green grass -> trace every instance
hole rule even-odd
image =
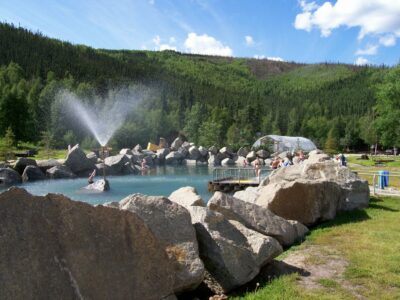
[[[372,157],[368,160],[362,160],[356,159],[360,156],[349,156],[348,159],[349,165],[351,169],[360,173],[366,172],[369,173],[376,173],[380,170],[385,170],[389,171],[389,174],[392,173],[389,180],[389,187],[394,187],[400,190],[400,157],[388,156],[384,155],[380,156]],[[373,183],[373,175],[360,174],[359,176],[365,180],[367,180],[371,186]],[[375,166],[375,160],[395,160],[391,162],[384,163],[384,166]]]
[[[316,289],[306,289],[300,285],[298,281],[299,275],[295,274],[272,280],[269,284],[258,290],[232,299],[244,299],[248,300],[265,299],[357,299],[354,291],[349,290],[349,286],[357,287],[358,297],[369,299],[400,299],[400,198],[372,198],[368,209],[341,214],[335,220],[324,223],[313,229],[305,242],[288,251],[294,252],[312,246],[321,246],[321,248],[328,248],[348,261],[348,265],[344,273],[342,280],[346,282],[346,286],[334,278],[322,278],[318,282],[321,287]],[[281,258],[287,255],[283,254]]]

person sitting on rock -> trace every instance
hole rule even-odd
[[[280,167],[280,161],[279,157],[274,157],[276,158],[272,161],[271,166],[272,169],[278,169],[276,168]]]
[[[88,183],[90,184],[94,183],[94,180],[93,180],[96,175],[96,170],[95,168],[91,174],[89,174]]]
[[[148,169],[148,164],[147,166],[146,160],[147,159],[143,158],[141,164],[141,169],[144,170]]]

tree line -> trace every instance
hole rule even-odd
[[[57,94],[62,90],[69,90],[89,105],[109,99],[107,95],[116,88],[129,89],[134,86],[142,85],[153,91],[129,116],[113,137],[111,144],[116,148],[129,147],[138,144],[146,145],[148,141],[157,142],[160,136],[171,140],[179,134],[185,135],[190,141],[207,146],[214,145],[231,145],[234,149],[241,145],[251,145],[257,137],[268,134],[295,135],[310,137],[319,147],[333,150],[366,150],[372,144],[378,143],[385,147],[399,146],[400,78],[399,66],[393,68],[375,67],[358,67],[340,64],[325,64],[305,65],[283,62],[270,65],[255,59],[212,57],[182,54],[172,51],[161,52],[95,49],[56,40],[7,24],[0,24],[0,61],[0,135],[5,137],[7,130],[11,130],[17,141],[39,142],[43,136],[51,137],[54,147],[64,147],[77,141],[88,147],[95,147],[96,143],[88,130],[77,122],[71,122],[57,99]]]

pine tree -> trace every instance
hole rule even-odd
[[[16,156],[14,156],[15,146],[15,136],[11,128],[12,127],[8,127],[6,131],[6,133],[3,139],[3,142],[0,148],[0,157],[4,159],[7,163],[8,159],[12,159]]]

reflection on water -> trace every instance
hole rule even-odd
[[[118,201],[130,194],[136,193],[140,193],[148,195],[158,195],[169,196],[170,193],[183,186],[193,186],[206,202],[210,198],[211,194],[207,192],[207,182],[211,179],[212,169],[207,167],[193,166],[194,167],[178,166],[161,166],[147,171],[141,175],[115,176],[111,176],[107,177],[110,182],[111,190],[103,193],[93,193],[81,188],[87,185],[87,178],[50,180],[24,183],[20,185],[31,193],[37,195],[44,195],[48,193],[61,193],[69,197],[74,200],[78,200],[94,204],[99,204],[111,201]],[[96,180],[102,178],[97,175]]]

